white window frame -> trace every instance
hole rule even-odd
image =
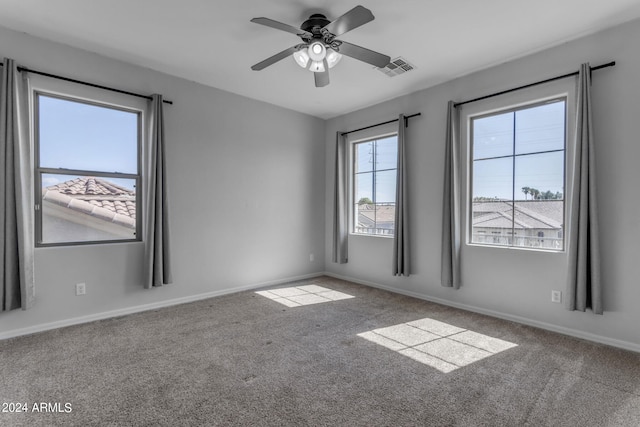
[[[148,116],[148,105],[147,100],[124,94],[109,91],[49,77],[32,74],[29,78],[29,91],[30,131],[33,150],[33,171],[35,222],[35,247],[49,247],[91,245],[138,242],[142,242],[144,213],[143,210],[143,194],[145,187],[144,171],[145,139]],[[81,170],[52,170],[40,167],[39,162],[38,119],[38,95],[51,97],[134,113],[138,115],[137,174]],[[42,242],[42,190],[41,175],[52,172],[73,175],[134,179],[136,183],[136,214],[135,237],[118,239],[102,240],[88,240],[61,242]]]
[[[397,125],[392,127],[386,126],[383,128],[379,128],[375,131],[359,132],[356,137],[347,138],[348,150],[348,155],[349,199],[349,205],[348,209],[349,221],[349,231],[350,235],[392,239],[394,236],[393,232],[390,234],[382,234],[362,233],[356,231],[356,213],[355,209],[356,199],[355,190],[356,182],[355,178],[356,168],[355,164],[356,160],[355,147],[357,144],[386,138],[398,135],[397,129]],[[397,165],[396,167],[396,181],[397,179]]]
[[[567,234],[569,213],[572,208],[570,197],[572,185],[574,147],[573,142],[575,131],[575,81],[571,79],[564,79],[542,85],[537,86],[462,106],[460,112],[461,159],[462,171],[461,206],[463,229],[465,234],[464,243],[468,247],[552,253],[565,253],[567,248],[566,238]],[[471,122],[474,118],[531,107],[559,98],[565,98],[566,108],[564,178],[563,241],[562,249],[515,246],[476,243],[472,242],[472,223],[473,215],[472,169],[473,159],[472,148]]]

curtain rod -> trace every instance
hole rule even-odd
[[[376,127],[395,122],[396,122],[400,119],[393,119],[395,120],[390,120],[385,122],[379,123],[361,128],[345,132],[341,132],[342,137],[343,136],[352,133]],[[415,117],[421,115],[421,113],[416,113],[411,115],[407,116],[404,117],[405,121],[405,127],[407,126],[407,122],[409,118]]]
[[[553,81],[578,75],[580,71],[576,71],[571,73],[566,74],[543,80],[518,87],[498,92],[473,99],[453,104],[455,108],[456,107],[467,104],[497,96],[535,86]],[[589,67],[591,71],[598,70],[604,68],[611,67],[616,65],[615,61],[612,62],[593,67]]]
[[[143,98],[150,100],[152,100],[151,96],[141,94],[127,91],[111,87],[96,84],[84,81],[74,79],[54,74],[44,72],[27,68],[26,67],[18,66],[17,69],[21,72],[27,72],[66,81],[111,91],[132,96]],[[171,101],[162,99],[164,103],[172,105],[174,103]],[[4,64],[0,62],[0,66],[1,68]]]

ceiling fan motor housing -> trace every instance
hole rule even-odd
[[[331,22],[326,18],[326,16],[318,13],[311,15],[309,19],[303,22],[300,28],[305,31],[313,34],[315,37],[320,38],[322,35],[320,30]]]

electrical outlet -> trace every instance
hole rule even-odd
[[[561,303],[562,299],[562,291],[552,290],[551,295],[551,301],[554,303]]]
[[[315,258],[313,253],[310,253],[309,257],[309,261],[311,262],[315,262],[314,261]]]
[[[76,296],[85,295],[86,293],[86,284],[84,283],[79,283],[77,284],[76,285]]]

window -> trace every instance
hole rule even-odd
[[[563,250],[565,175],[566,121],[566,98],[558,98],[544,102],[470,118],[471,161],[470,222],[471,233],[470,242],[478,244],[553,250]]]
[[[357,234],[380,235],[392,236],[394,232],[397,155],[397,135],[357,142],[352,145],[353,161],[353,231]]]
[[[36,244],[40,246],[140,240],[140,194],[138,190],[141,184],[140,163],[142,111],[44,92],[36,91],[34,97],[35,173],[36,215]]]

